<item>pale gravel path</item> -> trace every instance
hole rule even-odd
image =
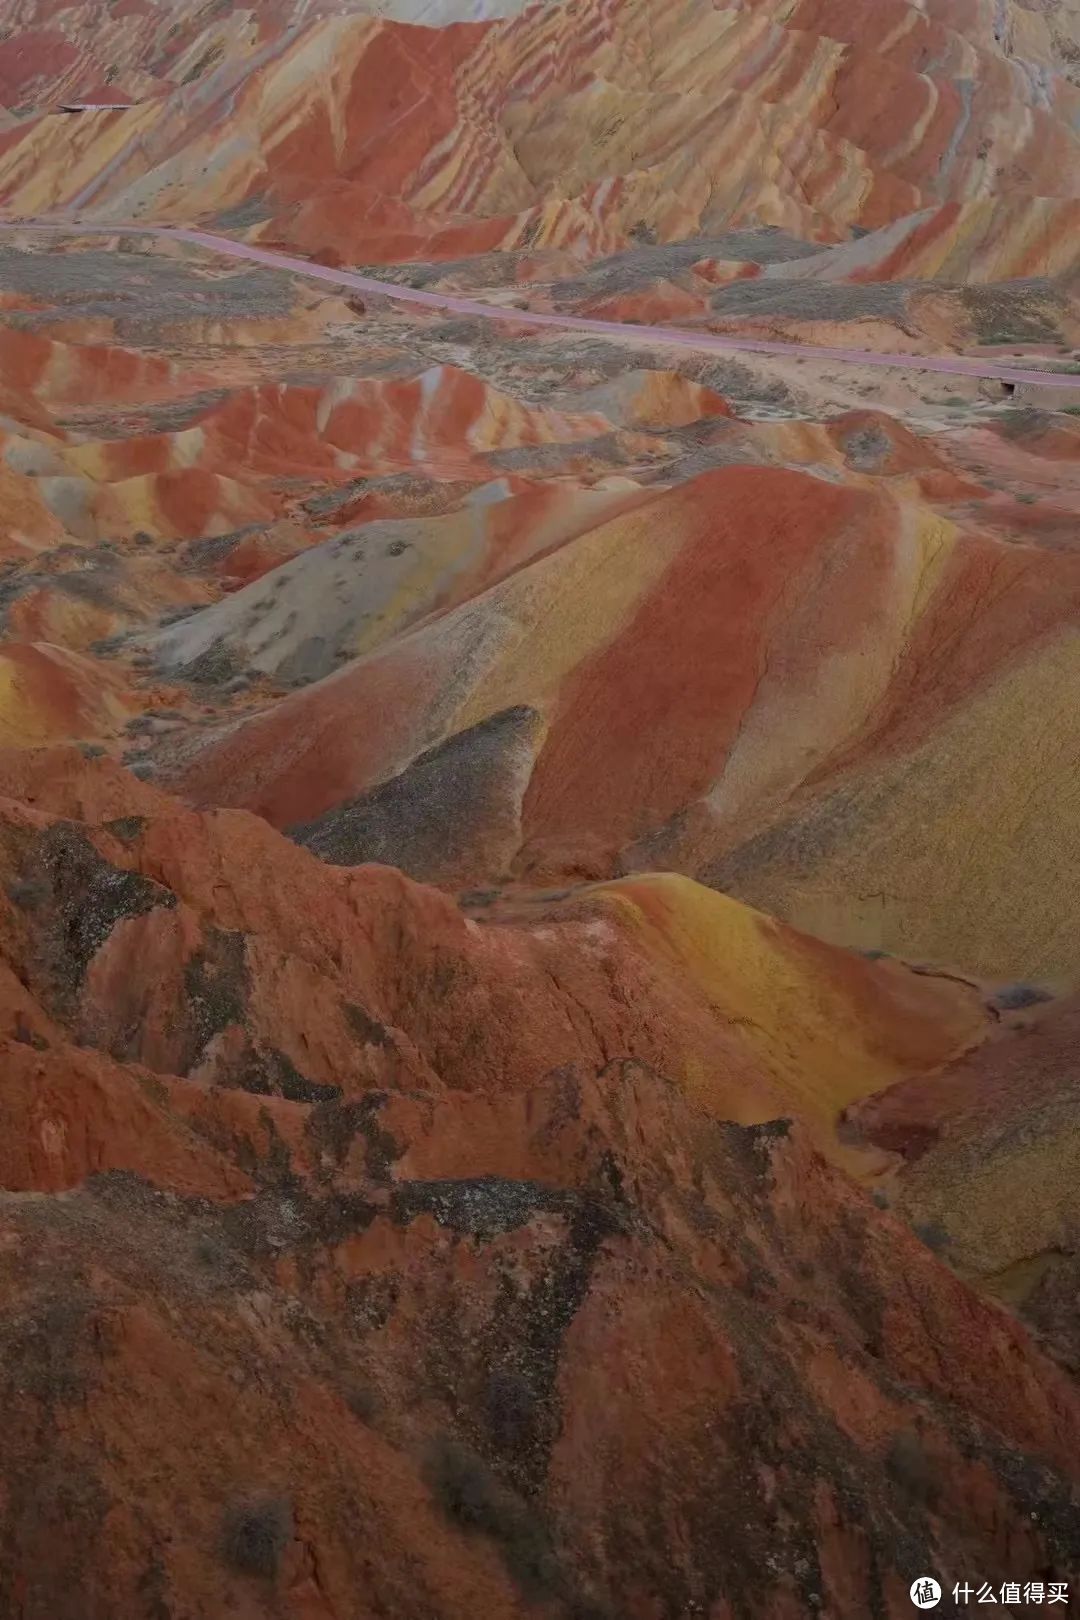
[[[547,314],[500,307],[479,301],[388,283],[358,272],[334,268],[200,230],[177,226],[30,219],[0,221],[10,229],[39,229],[71,235],[138,235],[182,241],[218,255],[247,261],[352,290],[459,315],[505,322],[520,326],[582,332],[646,344],[676,346],[702,352],[757,353],[900,370],[915,370],[1025,385],[1044,385],[1080,391],[1080,374],[999,365],[985,359],[878,352],[721,335],[675,327],[622,323],[566,314]]]

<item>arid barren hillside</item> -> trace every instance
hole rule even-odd
[[[939,1613],[959,1616],[985,1583],[1002,1615],[1080,1599],[1080,1118],[1080,11],[1073,0],[827,0],[322,3],[318,0],[8,0],[0,25],[0,1620],[803,1620],[902,1620],[918,1577],[940,1583]]]
[[[922,9],[892,0],[866,8],[837,0],[625,1],[539,5],[507,18],[428,29],[349,6],[181,7],[130,0],[116,8],[40,0],[10,40],[5,100],[33,110],[5,135],[0,177],[15,208],[90,207],[112,218],[222,218],[274,239],[358,261],[531,247],[612,252],[643,235],[669,242],[748,222],[778,225],[811,243],[842,243],[853,226],[876,236],[857,251],[858,280],[948,272],[971,282],[1075,269],[1080,211],[1080,90],[1066,75],[1080,57],[1068,11],[1028,9],[1011,0],[936,0]],[[66,128],[44,95],[77,96],[108,82],[126,84],[133,108]]]

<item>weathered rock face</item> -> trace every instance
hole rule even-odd
[[[1075,998],[1050,1005],[1034,986],[1017,983],[1002,992],[1002,1026],[993,1040],[930,1075],[910,1078],[850,1107],[844,1133],[896,1155],[881,1185],[890,1202],[960,1274],[1021,1313],[1041,1339],[1074,1374],[1080,1369],[1080,1264],[1075,1201],[1079,1093],[1077,1031],[1080,1012]]]
[[[0,1620],[902,1620],[916,1576],[989,1583],[1074,1580],[1080,1560],[1077,1064],[1078,888],[1080,428],[1061,384],[1030,403],[911,362],[960,350],[1077,366],[1078,0],[617,0],[269,0],[252,9],[161,0],[8,0],[0,20],[0,675]],[[134,226],[183,221],[514,312],[503,322],[250,264]],[[623,321],[616,334],[520,323],[522,311]],[[684,346],[724,332],[769,342],[764,353]],[[92,237],[35,217],[65,207],[102,231]]]
[[[797,1108],[829,1135],[839,1108],[912,1070],[933,1067],[983,1038],[988,1013],[971,987],[831,948],[682,878],[653,875],[465,915],[449,897],[377,865],[350,869],[324,864],[246,812],[193,813],[149,788],[135,795],[133,814],[115,816],[118,771],[73,752],[0,755],[24,799],[3,801],[4,937],[8,961],[24,995],[81,1042],[165,1073],[310,1101],[385,1087],[485,1092],[534,1083],[556,1065],[583,1063],[591,1070],[628,1055],[680,1076],[712,1111],[749,1122]]]
[[[725,4],[625,0],[600,14],[586,0],[524,9],[449,3],[436,16],[481,19],[432,30],[384,19],[385,6],[278,3],[223,14],[134,0],[105,14],[93,0],[57,9],[47,0],[17,6],[22,48],[0,60],[0,104],[39,116],[15,120],[0,142],[0,188],[23,214],[58,205],[105,208],[118,221],[147,214],[210,218],[344,262],[447,259],[511,248],[596,253],[717,233],[727,225],[777,225],[808,243],[844,244],[840,259],[813,265],[810,275],[988,281],[1075,269],[1077,208],[1076,55],[1080,29],[1072,6],[1027,6],[1011,0],[938,0],[920,9],[885,0],[871,14],[850,0],[728,0]],[[76,133],[55,106],[102,83],[105,59],[137,105],[127,112],[82,115]],[[661,272],[652,291],[621,306],[630,311],[690,313],[702,299]],[[219,142],[222,120],[234,120],[245,139]],[[404,1],[397,15],[424,18],[430,8]]]
[[[1070,987],[1080,978],[1080,946],[1070,923],[1078,901],[1071,781],[1076,769],[1080,560],[1072,550],[1026,548],[944,517],[910,494],[912,476],[955,477],[870,418],[833,423],[821,449],[843,473],[835,480],[773,466],[728,465],[629,504],[457,605],[395,635],[384,617],[379,644],[276,706],[202,739],[168,770],[180,790],[202,802],[248,806],[280,826],[319,824],[335,859],[387,858],[440,883],[547,882],[647,868],[679,869],[834,941],[964,968],[990,979],[1030,978]],[[367,844],[358,829],[386,803],[407,798],[413,776],[426,782],[427,850],[404,818]],[[242,612],[238,596],[165,632],[165,646],[193,658],[217,620],[231,632]],[[309,553],[282,572],[264,636],[302,605],[304,583],[332,561]],[[490,749],[500,713],[526,708],[537,717],[495,768]],[[269,594],[267,580],[242,595]]]
[[[618,1063],[592,1079],[565,1073],[497,1103],[373,1096],[367,1108],[264,1103],[222,1143],[226,1158],[244,1148],[255,1196],[239,1202],[225,1179],[170,1183],[164,1159],[136,1174],[103,1169],[66,1196],[4,1201],[7,1511],[3,1584],[6,1606],[30,1616],[238,1612],[329,1616],[514,1615],[904,1615],[912,1573],[976,1565],[990,1581],[1068,1571],[1078,1527],[1069,1486],[1080,1438],[1076,1394],[1000,1311],[975,1299],[929,1253],[781,1125],[748,1129],[710,1121],[650,1070]],[[313,1171],[300,1171],[289,1136],[317,1155]],[[29,1053],[20,1067],[28,1080],[47,1060]]]
[[[291,829],[294,839],[335,864],[352,865],[375,861],[394,865],[424,880],[463,888],[473,875],[508,873],[519,849],[521,800],[530,777],[544,724],[536,711],[522,705],[492,716],[419,756],[401,774],[384,782],[365,795],[329,811],[313,822]]]
[[[831,1134],[837,1106],[905,1072],[930,1069],[985,1035],[988,1017],[972,989],[821,946],[681,879],[632,880],[468,920],[448,898],[380,867],[329,867],[244,812],[193,813],[100,760],[70,752],[5,755],[0,932],[0,1274],[4,1335],[3,1607],[36,1620],[126,1615],[464,1616],[905,1615],[915,1574],[976,1567],[991,1581],[1067,1572],[1079,1530],[1080,1396],[1010,1314],[978,1296],[829,1158],[880,1172],[888,1159],[842,1149]]]
[[[0,259],[13,306],[0,324],[0,382],[9,393],[0,433],[0,741],[22,745],[69,740],[107,747],[199,803],[250,808],[282,828],[319,828],[316,845],[337,860],[379,859],[456,890],[571,883],[652,869],[681,871],[829,940],[999,980],[1032,979],[1070,990],[1080,981],[1070,783],[1077,760],[1077,424],[1068,414],[971,405],[943,432],[942,411],[834,410],[792,384],[745,367],[640,355],[559,337],[527,347],[505,330],[364,312],[273,272],[174,259],[139,241],[65,244],[25,236]],[[1071,319],[1065,290],[1048,278],[1003,289],[962,288],[973,326],[957,325],[957,292],[855,307],[861,342],[901,343],[900,318],[974,341],[1013,331],[1064,340]],[[834,285],[786,274],[811,262],[798,241],[776,230],[734,231],[731,252],[762,254],[779,274],[731,283],[771,297],[738,318],[798,331],[802,296]],[[581,269],[544,293],[571,306],[633,290],[665,252],[673,275],[697,276],[702,242],[639,245]],[[415,269],[420,280],[505,282],[529,264],[497,256]]]

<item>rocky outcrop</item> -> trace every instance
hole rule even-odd
[[[1038,985],[1019,983],[1003,987],[996,998],[1002,1023],[994,1040],[928,1076],[912,1077],[852,1106],[845,1119],[845,1134],[862,1143],[873,1143],[896,1156],[881,1180],[880,1193],[959,1274],[1022,1314],[1046,1346],[1075,1373],[1080,1367],[1080,1265],[1074,1199],[1080,1099],[1076,1034],[1080,1012],[1075,997],[1055,1004]]]
[[[4,1605],[43,1620],[177,1612],[321,1616],[612,1615],[903,1615],[913,1574],[970,1563],[993,1581],[1067,1572],[1075,1538],[1080,1399],[1013,1317],[976,1295],[924,1244],[824,1157],[837,1101],[883,1072],[932,1066],[988,1028],[972,991],[805,941],[719,897],[617,884],[480,923],[390,870],[329,868],[246,814],[194,815],[133,782],[130,815],[115,815],[121,776],[105,763],[64,755],[8,755],[4,817],[0,1066],[0,1284],[4,1299]],[[699,904],[731,910],[726,935],[715,914],[695,933]]]

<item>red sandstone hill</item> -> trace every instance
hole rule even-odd
[[[824,1073],[875,1070],[934,1063],[980,1034],[972,992],[814,946],[750,916],[694,941],[670,910],[636,921],[634,885],[517,921],[467,922],[447,899],[378,867],[354,874],[322,865],[249,815],[199,816],[77,754],[6,757],[3,850],[2,1132],[6,1545],[0,1588],[8,1611],[59,1618],[166,1612],[324,1615],[713,1613],[903,1615],[912,1570],[976,1564],[991,1580],[1067,1572],[1075,1543],[1080,1399],[1009,1314],[978,1296],[814,1148],[824,1092],[799,1095],[815,1041]],[[776,1034],[739,1011],[774,959]]]
[[[620,249],[637,238],[672,241],[747,223],[778,225],[807,243],[843,244],[852,225],[871,235],[846,249],[855,278],[935,277],[981,281],[1075,270],[1078,155],[1077,21],[1072,8],[990,0],[936,0],[920,9],[895,0],[866,9],[840,0],[743,0],[667,8],[658,0],[627,0],[600,10],[583,0],[530,6],[518,15],[445,5],[446,28],[415,27],[425,9],[311,5],[281,0],[252,13],[128,0],[120,7],[18,0],[17,35],[0,54],[0,102],[23,116],[0,135],[0,190],[21,213],[58,205],[103,208],[114,217],[231,218],[265,238],[356,260],[455,259],[491,249],[565,247],[583,256]],[[130,111],[85,116],[75,131],[54,106],[118,73],[140,103]],[[220,141],[222,124],[244,130],[244,140]]]

